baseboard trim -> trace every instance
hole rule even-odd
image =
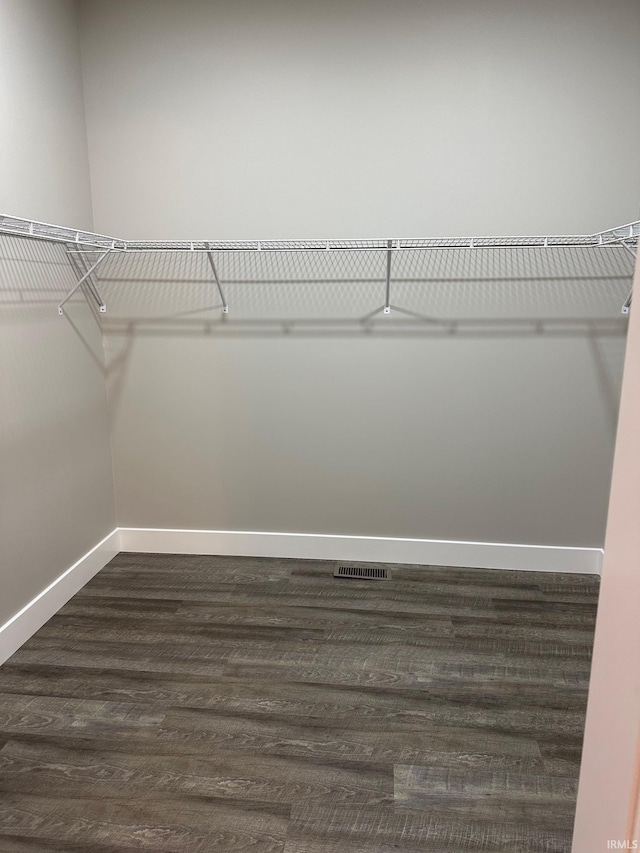
[[[511,570],[600,574],[603,554],[603,549],[553,546],[342,535],[211,530],[160,529],[150,528],[119,528],[121,550],[135,552],[267,557],[397,563]]]
[[[148,553],[189,554],[378,562],[527,571],[601,574],[603,549],[461,541],[320,534],[145,528],[116,528],[51,583],[0,627],[0,665],[4,662],[59,610],[74,595],[121,551]]]
[[[117,527],[75,563],[69,567],[19,611],[0,627],[0,664],[2,664],[42,626],[121,550],[119,529]]]

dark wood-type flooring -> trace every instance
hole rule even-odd
[[[337,580],[330,562],[121,553],[0,669],[0,850],[4,853],[93,853],[241,851],[255,853],[568,853],[570,846],[598,588],[593,576],[393,566],[391,581]]]

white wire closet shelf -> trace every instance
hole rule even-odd
[[[301,240],[261,240],[131,241],[71,228],[0,214],[0,234],[64,244],[78,282],[59,304],[58,311],[62,316],[66,302],[79,290],[95,303],[101,313],[106,313],[106,306],[99,292],[97,270],[108,256],[198,253],[206,255],[212,281],[220,296],[223,314],[230,310],[224,293],[224,281],[218,270],[219,260],[228,255],[265,254],[306,254],[317,258],[319,253],[382,253],[385,260],[385,303],[379,310],[385,314],[391,313],[390,291],[396,260],[401,253],[462,251],[583,249],[592,250],[623,249],[635,259],[640,235],[640,220],[587,235],[486,236],[458,237],[362,239],[354,240],[329,239]],[[620,310],[624,314],[628,314],[631,301],[631,292]]]

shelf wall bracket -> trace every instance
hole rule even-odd
[[[633,287],[629,293],[621,309],[621,315],[629,315],[632,300],[633,292]],[[619,243],[634,259],[637,259],[637,255],[635,251],[626,243],[624,238],[619,241]]]
[[[64,306],[67,302],[86,282],[90,282],[91,276],[97,268],[112,250],[112,247],[102,253],[96,262],[90,267],[86,271],[79,279],[76,285],[67,295],[58,306],[58,313],[61,317],[64,313]],[[103,314],[106,310],[106,306],[99,300],[99,309]],[[90,289],[94,285],[90,285],[89,290]]]
[[[222,302],[222,314],[228,314],[228,305],[225,298],[216,268],[209,242],[205,243],[207,255],[218,291]]]
[[[620,240],[620,245],[635,259],[637,258],[637,254],[624,240]]]
[[[386,267],[386,278],[385,301],[383,313],[388,316],[391,312],[390,296],[391,276],[392,250],[392,240],[387,240]]]
[[[97,284],[97,277],[92,272],[85,280],[83,288],[87,290],[95,302],[100,313],[106,313],[106,306],[99,292]],[[71,253],[68,247],[67,252],[67,256],[72,267],[75,275],[78,280],[87,273],[89,266],[84,255],[76,252]]]

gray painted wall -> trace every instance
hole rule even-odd
[[[109,262],[102,274],[110,302],[105,334],[119,525],[390,535],[600,547],[603,540],[624,332],[618,311],[628,289],[630,261],[618,252],[603,256],[470,256],[417,259],[412,269],[395,269],[394,302],[436,323],[397,313],[367,332],[359,320],[382,302],[384,268],[352,269],[344,258],[329,272],[323,258],[311,270],[289,260],[242,269],[231,258],[221,262],[232,312],[221,326],[203,257],[144,267],[141,257]],[[588,232],[637,217],[640,192],[629,158],[640,142],[640,7],[632,0],[616,0],[605,8],[595,2],[360,2],[136,2],[88,0],[82,4],[82,43],[96,227],[129,238],[218,238]],[[249,276],[251,286],[231,284]]]
[[[110,302],[105,327],[118,514],[120,526],[260,530],[399,536],[600,547],[604,528],[625,326],[618,313],[628,289],[629,258],[620,250],[585,253],[561,250],[520,256],[520,273],[506,253],[491,256],[443,253],[423,258],[418,252],[397,269],[392,301],[413,314],[397,312],[368,323],[360,319],[382,304],[383,285],[368,257],[358,275],[359,260],[335,254],[332,264],[322,258],[310,269],[314,280],[305,282],[302,260],[291,270],[289,258],[218,259],[231,313],[223,319],[203,255],[151,258],[137,255],[108,260],[102,274]],[[233,284],[231,280],[251,275],[253,284]],[[384,267],[384,255],[372,264]]]
[[[77,5],[73,0],[1,0],[0,5],[0,169],[0,212],[31,219],[89,229],[92,225],[92,209],[80,56]]]
[[[324,0],[312,3],[289,0],[135,0],[85,0],[81,4],[84,73],[96,227],[134,239],[413,236],[452,234],[586,233],[639,217],[640,179],[630,164],[640,140],[640,50],[640,4],[635,0],[536,0]]]
[[[58,317],[56,305],[75,282],[61,247],[2,237],[0,251],[0,625],[105,536],[115,525],[115,516],[102,343],[98,322],[81,299],[70,306],[69,320]],[[0,7],[0,124],[0,211],[91,228],[90,197],[75,4],[61,0],[1,0]]]

